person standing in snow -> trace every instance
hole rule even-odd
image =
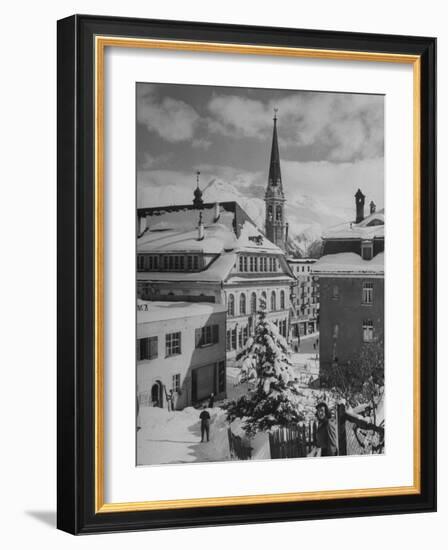
[[[201,442],[205,441],[204,440],[204,436],[205,434],[207,438],[207,442],[209,442],[210,424],[210,418],[211,418],[209,413],[206,409],[206,408],[205,404],[204,407],[200,415],[201,425]]]
[[[174,390],[173,392],[172,388],[166,396],[167,404],[169,413],[170,411],[174,411]]]
[[[318,425],[316,435],[316,445],[321,451],[321,456],[338,456],[337,430],[336,425],[336,421],[332,417],[327,404],[324,402],[320,402],[316,407],[316,416],[318,421]]]

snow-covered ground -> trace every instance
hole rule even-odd
[[[226,413],[219,406],[219,401],[213,409],[207,409],[211,415],[210,432],[210,442],[201,442],[200,424],[199,415],[202,410],[188,407],[181,411],[170,412],[166,409],[154,407],[140,407],[138,422],[140,427],[137,433],[137,455],[138,465],[198,462],[225,461],[230,460],[227,429],[229,425],[226,419]],[[239,368],[227,368],[227,393],[230,400],[237,399],[247,392],[247,384],[238,384]],[[266,434],[260,434],[256,441],[250,442],[253,449],[253,459],[270,459]],[[317,391],[303,388],[302,392],[308,418],[313,418]],[[235,422],[232,426],[232,430],[235,434],[243,436],[239,423]]]
[[[188,407],[181,411],[170,412],[166,409],[154,407],[141,407],[139,413],[139,423],[140,429],[137,433],[137,457],[138,465],[177,463],[221,461],[230,459],[228,444],[227,429],[228,425],[225,418],[225,412],[218,407],[207,409],[211,415],[210,432],[210,442],[201,442],[201,436],[199,415],[201,411],[192,407]]]

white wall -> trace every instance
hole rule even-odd
[[[242,548],[254,542],[255,548],[271,548],[282,540],[301,548],[318,548],[323,541],[334,549],[351,547],[365,550],[392,547],[415,549],[429,546],[438,539],[446,541],[447,499],[447,467],[441,467],[439,474],[439,514],[434,514],[217,528],[74,538],[55,530],[55,331],[56,235],[55,231],[56,111],[56,20],[76,12],[115,15],[372,32],[439,36],[439,151],[447,151],[448,41],[444,3],[439,0],[416,1],[412,0],[363,2],[358,0],[306,2],[260,0],[254,1],[228,0],[224,2],[169,0],[158,2],[103,0],[36,2],[18,0],[3,4],[1,41],[2,71],[0,114],[2,159],[0,165],[0,232],[1,236],[0,305],[1,330],[0,363],[2,371],[0,404],[2,421],[0,462],[1,520],[0,541],[5,548],[42,547],[48,550],[60,548],[121,548],[123,544],[149,548]],[[439,155],[440,205],[448,204],[447,154]],[[445,431],[448,408],[440,406],[440,464],[447,464],[448,447]],[[443,390],[448,384],[446,361],[442,359],[438,385]],[[445,283],[440,290],[440,312],[447,309],[447,287]],[[438,262],[444,275],[447,267],[446,245]],[[446,235],[448,217],[444,215],[439,224],[441,234]],[[438,332],[443,335],[448,328],[445,315]],[[445,350],[441,341],[441,357]]]

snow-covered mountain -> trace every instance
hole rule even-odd
[[[219,179],[212,179],[203,190],[203,198],[204,202],[213,202],[217,201],[221,202],[228,201],[237,201],[241,206],[260,229],[264,229],[265,211],[265,205],[263,200],[259,198],[247,197],[232,184]]]
[[[341,218],[333,213],[330,208],[320,201],[305,195],[296,195],[293,201],[286,201],[286,214],[289,225],[289,245],[292,252],[303,255],[313,242],[320,239],[324,229],[342,222]],[[265,204],[263,199],[245,196],[243,192],[230,183],[219,179],[212,179],[204,189],[204,202],[225,201],[237,201],[259,227],[264,230],[265,216]]]
[[[291,252],[300,255],[304,255],[311,244],[320,239],[323,231],[327,228],[345,221],[333,212],[331,208],[319,200],[308,195],[300,195],[295,188],[289,189],[285,188],[285,192],[288,198],[286,205],[286,214],[289,225],[289,247]],[[238,202],[260,229],[264,230],[265,218],[265,204],[263,199],[254,197],[244,193],[246,187],[242,183],[238,186],[238,179],[233,183],[220,178],[212,178],[203,188],[203,201],[208,202],[215,202],[234,201]],[[152,187],[142,201],[145,205],[158,206],[176,204],[190,204],[192,196],[191,185],[177,186],[168,183],[162,186]]]

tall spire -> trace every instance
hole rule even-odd
[[[273,119],[274,123],[271,153],[269,175],[268,186],[279,187],[280,192],[283,192],[282,185],[280,165],[280,159],[278,143],[277,126],[277,114],[278,110],[276,107],[274,110],[274,117]]]
[[[283,191],[280,166],[280,160],[277,130],[277,115],[278,109],[274,108],[274,122],[268,182],[265,194],[266,215],[265,224],[265,230],[267,238],[276,245],[285,250],[287,237],[286,232],[285,205],[285,199]]]

